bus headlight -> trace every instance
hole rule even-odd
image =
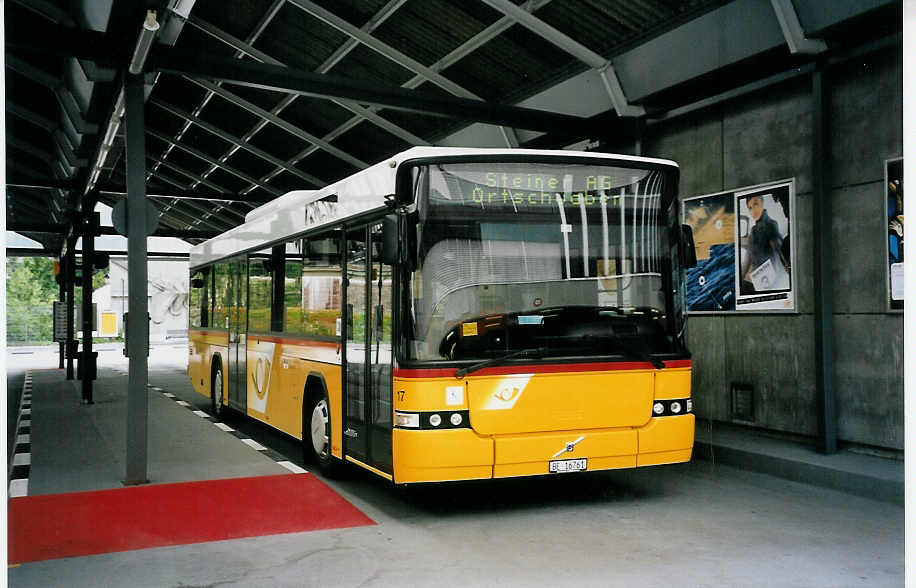
[[[415,428],[419,428],[420,424],[419,413],[406,413],[398,411],[395,411],[395,426]]]
[[[664,406],[661,402],[656,402],[654,405],[653,410],[656,415],[660,415],[665,411]]]
[[[430,415],[429,420],[430,425],[434,427],[438,427],[441,423],[442,419],[440,415],[436,413]]]
[[[459,413],[453,413],[450,418],[450,421],[453,426],[459,426],[462,422],[463,419],[461,414]]]

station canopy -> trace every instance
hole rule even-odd
[[[227,0],[215,1],[11,0],[4,3],[5,32],[7,226],[56,253],[85,206],[115,205],[126,193],[123,83],[132,64],[144,73],[147,192],[159,215],[158,234],[196,243],[242,223],[247,212],[287,192],[324,186],[415,145],[630,149],[647,122],[764,79],[799,69],[835,51],[900,37],[899,2],[880,0],[828,3],[817,0],[627,0]],[[144,37],[153,42],[144,58]]]

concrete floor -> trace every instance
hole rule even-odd
[[[815,587],[900,586],[904,581],[904,512],[902,507],[700,461],[680,466],[575,476],[422,487],[398,493],[385,482],[355,470],[327,483],[377,522],[376,526],[244,539],[25,564],[8,570],[10,586],[393,586],[397,585],[484,586],[783,586]],[[184,374],[185,347],[154,350],[150,358],[150,382],[208,411],[208,400],[192,392]],[[296,442],[237,417],[230,424],[265,445],[303,465]],[[120,354],[101,352],[100,365],[116,365]]]

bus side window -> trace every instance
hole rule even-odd
[[[288,252],[285,266],[284,301],[286,320],[285,331],[292,334],[311,336],[337,338],[337,321],[341,318],[342,292],[342,277],[341,256],[339,250],[340,232],[336,230],[302,240],[301,244],[297,249],[303,253],[292,261]]]
[[[271,249],[249,254],[248,286],[248,331],[253,332],[269,332],[271,325],[271,314],[273,285],[272,281],[273,275],[271,269]]]

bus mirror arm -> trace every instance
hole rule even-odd
[[[680,251],[682,266],[687,269],[696,267],[697,263],[696,251],[695,246],[692,229],[689,225],[683,224],[680,228]]]

